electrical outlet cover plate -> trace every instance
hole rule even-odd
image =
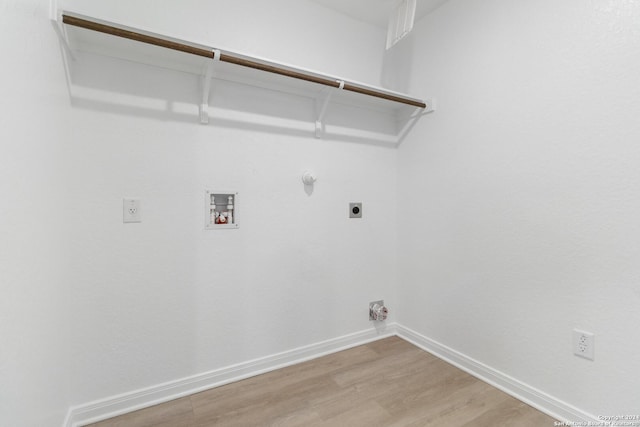
[[[140,207],[140,199],[134,198],[124,198],[123,201],[123,223],[138,223],[142,222]]]
[[[594,360],[594,334],[592,333],[576,329],[573,329],[573,350],[575,355],[590,360]]]

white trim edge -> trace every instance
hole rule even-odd
[[[390,323],[375,329],[369,329],[272,355],[185,378],[168,382],[161,384],[76,406],[70,408],[65,419],[64,427],[78,427],[162,403],[213,388],[323,356],[388,337],[396,335],[396,323]]]
[[[397,335],[411,343],[479,379],[495,387],[517,399],[535,408],[559,421],[572,425],[572,423],[595,423],[602,422],[598,418],[522,382],[506,374],[488,366],[442,344],[401,325],[396,325]]]
[[[69,408],[63,427],[79,427],[196,393],[337,352],[395,335],[407,341],[479,379],[547,414],[557,420],[571,425],[577,423],[596,423],[600,421],[596,417],[533,387],[438,342],[396,323],[390,323],[377,329],[370,329],[253,360],[204,373],[76,406]]]

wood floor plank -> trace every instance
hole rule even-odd
[[[240,392],[231,396],[225,396],[225,387],[221,387],[213,398],[209,392],[210,400],[203,396],[195,397],[193,403],[193,413],[199,424],[206,425],[236,425],[234,419],[241,425],[262,425],[257,423],[259,420],[273,422],[283,417],[294,415],[299,419],[299,411],[309,411],[308,400],[309,396],[330,394],[340,390],[331,379],[326,376],[322,377],[314,377],[312,381],[304,380],[291,382],[287,377],[288,383],[281,385],[275,381],[257,388],[253,387],[255,379],[245,380],[252,386],[246,394]]]
[[[405,352],[389,356],[381,356],[375,360],[370,361],[354,365],[350,364],[342,367],[331,375],[337,384],[342,387],[349,387],[359,383],[370,381],[382,380],[386,377],[394,374],[401,375],[405,368],[409,365],[423,360],[423,352],[416,348],[416,351],[409,349]]]
[[[504,427],[516,425],[519,427],[528,427],[549,426],[553,426],[553,421],[549,421],[551,418],[538,411],[532,410],[533,408],[497,390],[497,394],[503,394],[501,402],[493,406],[487,408],[481,415],[476,416],[460,426],[463,427]]]
[[[91,427],[244,427],[252,426],[309,427],[361,426],[400,427],[450,426],[477,427],[511,426],[534,427],[552,426],[554,420],[546,415],[397,337],[392,337],[240,381],[157,406],[91,425]]]
[[[104,421],[88,425],[88,427],[192,427],[194,418],[190,397],[185,397],[130,413]]]
[[[334,427],[339,426],[360,427],[387,426],[392,417],[388,412],[374,401],[365,401],[359,404],[351,406],[349,409],[333,416],[326,418],[315,427]]]

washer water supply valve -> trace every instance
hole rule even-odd
[[[369,320],[376,321],[382,321],[387,319],[388,313],[388,309],[384,305],[384,300],[372,302],[369,305]]]

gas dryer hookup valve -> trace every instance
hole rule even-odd
[[[382,302],[375,302],[370,305],[370,320],[378,321],[382,321],[387,319],[388,313],[388,309],[384,306]]]

